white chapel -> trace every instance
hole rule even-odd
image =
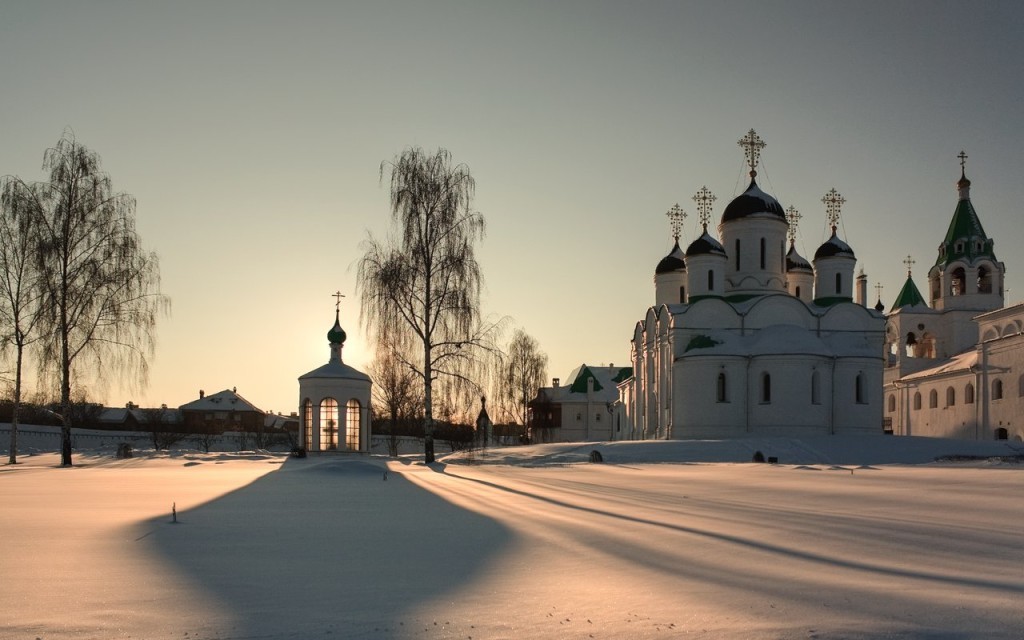
[[[342,349],[347,336],[340,324],[339,305],[336,305],[336,316],[334,325],[327,333],[330,354],[328,363],[299,377],[300,413],[300,442],[308,452],[331,451],[368,452],[371,440],[370,419],[371,379],[364,373],[344,363],[342,359]]]
[[[695,197],[704,232],[683,251],[678,243],[683,213],[677,206],[669,213],[676,242],[672,250],[655,268],[655,303],[635,327],[631,343],[632,375],[619,383],[613,439],[682,439],[788,435],[883,433],[883,355],[886,321],[880,310],[866,306],[867,276],[855,274],[855,251],[836,234],[843,198],[834,188],[823,197],[832,233],[809,262],[795,251],[795,231],[799,213],[792,207],[788,210],[758,186],[756,169],[764,143],[753,129],[738,143],[744,148],[750,175],[749,187],[726,206],[717,228],[718,239],[710,231],[711,205],[716,197],[704,186]]]

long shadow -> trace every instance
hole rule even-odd
[[[942,574],[896,568],[875,563],[846,560],[789,547],[785,547],[734,535],[657,521],[602,509],[580,505],[550,497],[501,485],[496,483],[451,472],[444,468],[434,469],[450,477],[557,506],[605,517],[708,538],[789,558],[821,564],[823,568],[839,567],[885,575],[940,583],[989,589],[1011,593],[1022,592],[1021,584],[968,578],[952,578]]]
[[[258,638],[305,638],[327,634],[348,638],[399,638],[438,621],[415,619],[415,608],[465,587],[488,568],[489,561],[508,546],[513,536],[507,528],[481,515],[459,508],[393,473],[385,475],[383,465],[363,458],[327,457],[287,460],[281,468],[236,491],[178,515],[178,524],[170,524],[165,517],[140,525],[132,538],[190,580],[233,621],[230,628],[183,623],[183,629],[201,629],[205,637]]]

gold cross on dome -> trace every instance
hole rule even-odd
[[[336,310],[337,312],[340,308],[340,304],[341,298],[345,297],[344,294],[341,294],[339,289],[335,294],[331,294],[333,295],[331,296],[336,298]]]
[[[705,230],[705,232],[710,221],[712,204],[717,198],[706,186],[702,186],[692,198],[697,204],[699,218]]]
[[[826,213],[827,219],[834,232],[836,230],[840,216],[842,205],[847,201],[833,188],[822,197],[822,201],[826,206]]]
[[[875,286],[877,298],[879,301],[881,298],[881,293],[883,289],[883,285],[879,282]]]
[[[666,215],[669,219],[673,237],[677,243],[679,240],[684,221],[688,214],[677,203],[667,211]]]
[[[752,178],[756,176],[756,166],[758,163],[761,150],[767,145],[758,135],[754,129],[750,129],[746,135],[738,141],[739,146],[743,147],[748,166],[750,167],[750,175]]]
[[[909,254],[903,262],[907,269],[908,278],[911,277],[912,267],[916,262]]]
[[[966,159],[968,158],[967,154],[962,150],[961,151],[957,156],[960,160],[960,162],[962,169],[965,168]]]
[[[786,209],[786,219],[788,224],[787,235],[791,245],[795,244],[798,224],[802,216],[796,208],[792,205]]]

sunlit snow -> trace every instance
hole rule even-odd
[[[78,454],[74,468],[61,469],[55,453],[22,456],[19,466],[0,466],[0,520],[4,565],[0,586],[0,638],[286,639],[330,638],[1024,638],[1024,465],[1014,460],[1021,443],[973,443],[914,438],[823,439],[547,445],[448,456],[428,467],[418,458],[328,455],[299,459],[264,453],[151,453],[116,461],[107,450]],[[777,464],[748,463],[754,450],[779,459]],[[604,463],[588,463],[592,450],[601,450]],[[934,463],[937,455],[962,455]]]

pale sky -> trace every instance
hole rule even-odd
[[[1016,2],[248,2],[0,2],[0,173],[42,180],[41,156],[70,126],[79,141],[100,154],[116,188],[137,198],[137,226],[146,247],[161,256],[162,291],[172,298],[173,313],[158,325],[158,348],[145,392],[89,388],[93,400],[176,406],[231,386],[263,410],[293,412],[299,403],[297,377],[325,363],[336,289],[343,291],[344,361],[364,370],[371,358],[355,294],[355,268],[366,233],[385,234],[390,220],[387,188],[379,180],[379,165],[412,145],[446,148],[472,171],[489,232],[477,250],[486,281],[484,312],[510,319],[537,339],[549,358],[549,377],[565,377],[579,363],[628,365],[632,328],[654,301],[653,269],[673,244],[665,212],[677,201],[688,211],[683,246],[699,232],[692,195],[705,184],[717,195],[712,223],[747,184],[738,139],[753,127],[764,140],[760,187],[802,213],[797,249],[808,259],[827,235],[822,196],[833,186],[846,198],[840,235],[853,247],[872,287],[881,282],[887,308],[905,280],[904,258],[913,255],[915,280],[922,291],[955,206],[960,151],[965,149],[973,202],[1007,269],[1008,303],[1020,301],[1024,228],[1012,195],[1020,179],[1024,6]]]

